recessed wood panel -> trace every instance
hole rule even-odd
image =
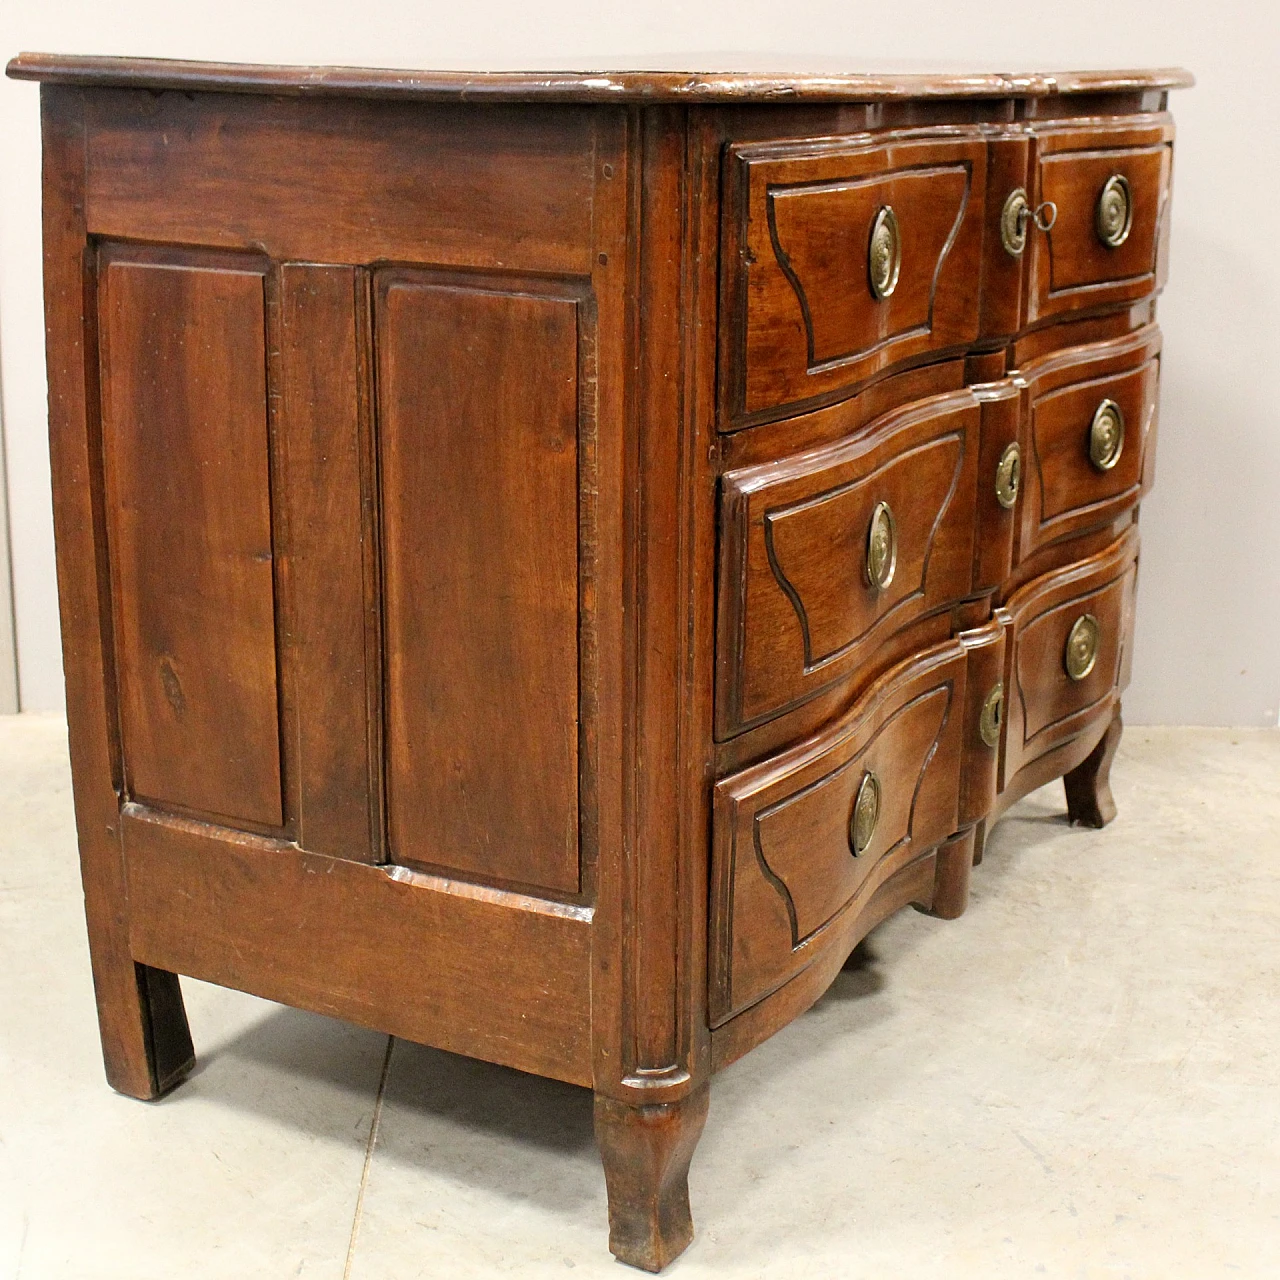
[[[298,842],[310,852],[376,861],[376,771],[371,766],[376,728],[370,706],[369,660],[373,616],[365,506],[372,487],[365,455],[357,316],[359,303],[356,270],[346,267],[288,264],[280,270],[280,368],[279,433],[286,536],[282,557],[286,604],[283,646],[295,688],[291,744],[296,756]]]
[[[263,269],[251,262],[120,249],[103,252],[100,267],[101,377],[109,539],[126,783],[131,793],[154,802],[274,827],[283,822],[267,419],[266,342]]]
[[[385,594],[387,793],[390,851],[392,859],[566,892],[578,889],[578,305],[568,297],[492,291],[408,271],[381,274],[376,291]]]

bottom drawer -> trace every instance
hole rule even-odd
[[[1028,583],[1006,605],[1010,625],[1008,701],[1001,783],[1005,787],[1022,768],[1073,739],[1091,725],[1110,714],[1129,678],[1138,546],[1136,527],[1098,556]]]
[[[966,650],[959,642],[949,642],[891,670],[839,720],[808,742],[721,781],[715,791],[710,976],[711,1019],[716,1026],[773,991],[805,967],[819,949],[824,928],[850,906],[867,899],[889,876],[951,835],[956,829],[960,772],[967,739],[978,732],[966,733]]]

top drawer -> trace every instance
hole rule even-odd
[[[1048,233],[1028,235],[1027,323],[1072,310],[1134,302],[1158,290],[1164,282],[1168,225],[1167,211],[1171,187],[1173,127],[1166,119],[1137,125],[1123,123],[1051,129],[1036,135],[1032,199],[1034,205],[1052,201],[1057,217]]]
[[[987,154],[985,140],[974,130],[895,134],[873,145],[867,136],[732,146],[729,151],[723,271],[724,289],[722,430],[734,430],[785,406],[838,392],[901,361],[972,341],[978,335],[979,277]]]

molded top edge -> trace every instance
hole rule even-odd
[[[1112,94],[1191,87],[1194,77],[1182,68],[1044,73],[885,72],[872,74],[823,69],[793,72],[647,70],[615,71],[419,71],[349,67],[280,66],[141,58],[21,53],[7,64],[8,77],[71,85],[308,96],[341,96],[456,101],[630,102],[639,103],[865,102],[917,98],[1033,98],[1072,94]],[[815,59],[807,67],[831,61]]]

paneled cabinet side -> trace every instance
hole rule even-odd
[[[101,437],[97,398],[96,301],[84,220],[85,127],[83,93],[75,88],[41,86],[44,192],[44,259],[50,443],[58,585],[73,788],[93,975],[107,1077],[116,1090],[140,1098],[152,1098],[178,1082],[193,1065],[193,1051],[176,975],[135,964],[129,950],[127,897],[120,834],[119,743],[105,537]]]

